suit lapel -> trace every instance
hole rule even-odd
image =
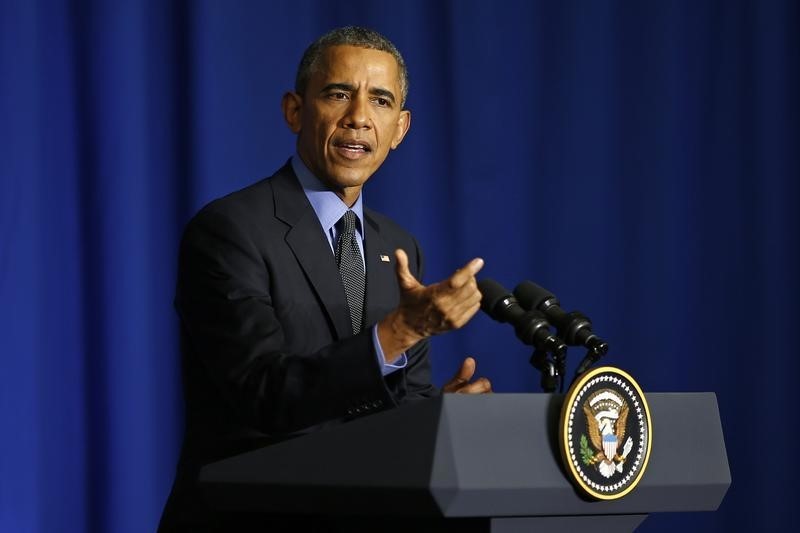
[[[286,241],[322,303],[339,339],[352,336],[352,329],[345,294],[329,243],[314,212],[292,170],[291,165],[287,163],[271,180],[274,193],[276,217],[288,224],[290,228],[286,235]]]
[[[387,305],[395,306],[390,302],[395,302],[397,295],[394,251],[381,237],[379,224],[364,210],[365,223],[365,240],[364,244],[366,272],[366,309],[365,324],[368,326],[380,320],[390,309]],[[388,258],[387,262],[384,258]]]

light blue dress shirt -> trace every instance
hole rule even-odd
[[[354,205],[350,208],[333,192],[328,189],[306,166],[296,153],[291,160],[293,169],[318,219],[331,247],[331,253],[335,254],[335,245],[338,235],[336,224],[349,208],[356,214],[356,231],[359,238],[356,240],[360,249],[362,261],[364,261],[364,249],[363,210],[362,195],[359,196]],[[407,365],[407,357],[404,352],[394,363],[387,363],[379,341],[377,324],[372,327],[373,342],[378,363],[382,366],[382,372],[384,376],[389,374]]]

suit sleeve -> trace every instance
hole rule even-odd
[[[277,434],[288,433],[326,421],[365,413],[393,405],[394,400],[385,385],[375,357],[372,337],[369,330],[323,347],[314,353],[292,353],[287,350],[283,331],[270,294],[270,269],[250,237],[226,214],[204,209],[187,227],[181,246],[175,306],[180,317],[186,344],[184,365],[191,365],[207,379],[245,424],[266,433]]]

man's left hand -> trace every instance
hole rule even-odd
[[[443,386],[443,392],[448,393],[483,394],[492,392],[491,383],[487,378],[481,377],[474,381],[470,381],[475,373],[476,365],[475,359],[471,357],[467,357],[463,362],[461,367],[451,380]]]

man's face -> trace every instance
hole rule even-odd
[[[410,125],[410,112],[401,108],[402,96],[397,62],[391,54],[381,51],[350,46],[333,46],[325,51],[310,78],[304,94],[289,93],[284,96],[283,111],[290,128],[298,135],[297,146],[299,155],[311,171],[342,198],[348,196],[355,200],[363,184],[382,164],[389,152],[400,144]]]

